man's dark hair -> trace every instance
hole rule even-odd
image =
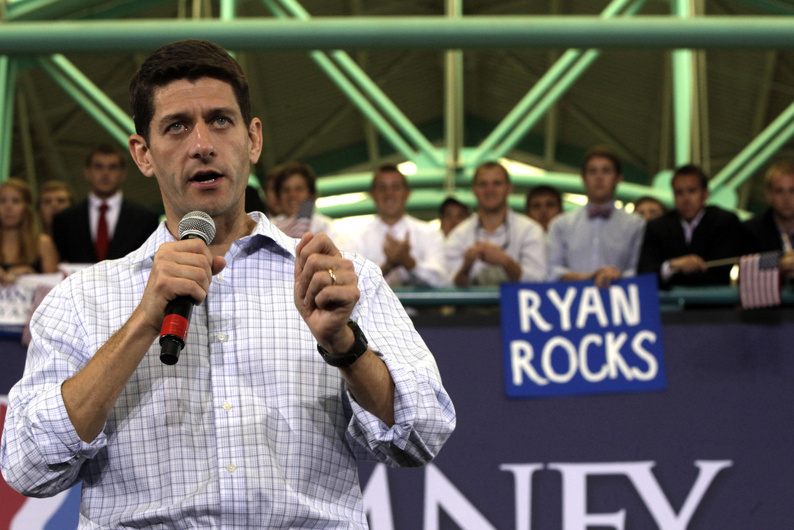
[[[618,156],[612,149],[607,146],[595,146],[587,151],[583,159],[581,167],[581,173],[584,177],[588,162],[593,158],[599,157],[600,158],[605,158],[611,161],[615,170],[618,175],[622,175],[622,164]]]
[[[383,164],[376,169],[373,174],[373,178],[371,182],[371,189],[374,188],[377,177],[381,174],[386,173],[395,173],[399,174],[402,178],[403,183],[406,188],[408,187],[408,182],[405,176],[396,165],[392,164]]]
[[[442,217],[447,209],[451,207],[458,207],[464,209],[468,214],[469,208],[467,205],[453,197],[447,197],[441,204],[439,208],[439,213]]]
[[[121,167],[125,169],[126,165],[125,156],[120,149],[117,148],[110,144],[99,144],[92,149],[88,154],[85,160],[85,167],[87,168],[91,166],[94,156],[98,154],[109,155],[115,155],[118,159]]]
[[[478,166],[475,170],[474,175],[472,180],[472,184],[474,184],[480,171],[484,170],[497,168],[500,169],[505,176],[508,183],[510,183],[510,176],[508,171],[503,165],[498,162],[494,161],[486,161]]]
[[[252,115],[248,82],[239,64],[219,45],[205,40],[189,39],[168,44],[157,49],[145,60],[131,82],[129,90],[129,103],[136,131],[148,144],[150,137],[150,126],[154,113],[154,94],[155,90],[177,80],[195,81],[204,77],[208,77],[229,83],[233,90],[246,127],[250,126]]]
[[[686,164],[675,169],[673,176],[671,180],[671,186],[677,177],[687,175],[691,175],[696,176],[702,189],[708,189],[709,176],[698,166],[693,164]]]
[[[529,207],[531,200],[539,196],[548,195],[553,196],[561,210],[562,208],[562,197],[560,192],[556,188],[546,185],[541,185],[533,188],[527,193],[526,202],[526,208],[530,208]]]
[[[666,211],[666,206],[661,201],[654,197],[646,195],[641,197],[634,201],[635,211],[641,204],[649,202],[657,204],[662,210],[662,211]]]
[[[303,178],[306,183],[311,195],[316,196],[316,180],[315,175],[311,167],[305,164],[296,161],[292,161],[275,167],[268,173],[269,178],[275,178],[274,189],[277,197],[280,197],[284,183],[290,177],[297,174]]]

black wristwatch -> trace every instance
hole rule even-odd
[[[367,351],[368,347],[368,341],[359,327],[354,320],[348,320],[347,325],[354,333],[354,344],[348,352],[338,355],[333,355],[318,344],[317,349],[327,364],[336,367],[349,367]]]

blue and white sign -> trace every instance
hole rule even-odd
[[[666,388],[661,325],[656,277],[650,274],[617,281],[607,289],[598,289],[591,281],[535,284],[502,284],[501,289],[501,308],[505,386],[508,397],[533,397],[660,390]]]

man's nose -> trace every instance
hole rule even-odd
[[[211,135],[208,127],[203,123],[197,123],[194,127],[191,133],[190,152],[190,156],[193,158],[208,158],[215,155],[215,151]]]

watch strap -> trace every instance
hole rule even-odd
[[[319,353],[327,364],[336,367],[349,367],[368,350],[368,341],[359,327],[352,319],[347,321],[347,326],[354,332],[354,343],[350,350],[343,354],[334,355],[330,353],[318,344],[317,348]]]

